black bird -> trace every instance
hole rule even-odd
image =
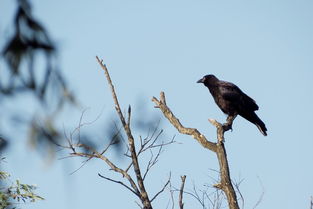
[[[198,83],[202,83],[208,88],[214,99],[216,103],[222,111],[230,117],[235,117],[239,115],[246,119],[257,126],[261,133],[265,136],[267,136],[267,129],[265,125],[260,118],[256,115],[255,111],[259,109],[259,108],[255,101],[247,95],[238,87],[232,83],[220,80],[213,75],[206,75],[201,79],[196,82]]]

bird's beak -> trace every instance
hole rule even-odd
[[[204,79],[202,77],[201,79],[196,82],[199,83],[203,83],[204,81]]]

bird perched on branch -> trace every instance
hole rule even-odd
[[[232,83],[220,80],[213,75],[207,75],[196,82],[198,83],[202,83],[208,88],[214,99],[216,103],[222,111],[230,117],[234,119],[238,115],[239,115],[246,119],[257,126],[261,133],[265,136],[267,136],[267,129],[265,125],[261,119],[256,115],[255,111],[259,109],[259,108],[255,101],[247,95],[238,87]]]

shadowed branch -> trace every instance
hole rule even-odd
[[[186,177],[186,175],[182,176],[181,177],[181,181],[182,181],[179,194],[179,203],[180,209],[183,209],[184,208],[183,197],[184,188]]]

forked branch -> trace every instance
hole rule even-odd
[[[137,180],[137,182],[140,192],[140,198],[142,202],[144,209],[152,209],[151,203],[149,199],[148,194],[146,191],[140,169],[136,152],[134,140],[129,124],[130,124],[131,109],[129,106],[128,111],[128,120],[127,124],[125,118],[122,113],[114,87],[111,79],[109,73],[105,64],[102,63],[104,62],[97,57],[96,58],[99,64],[104,71],[106,77],[111,90],[112,96],[115,104],[115,108],[117,112],[126,134],[128,138],[129,149],[131,154],[132,163]]]
[[[225,193],[228,203],[230,209],[239,209],[236,194],[231,182],[227,157],[226,151],[224,145],[224,132],[231,129],[232,123],[234,117],[231,118],[229,117],[224,125],[221,124],[215,120],[211,119],[209,120],[217,129],[217,143],[209,142],[204,135],[200,133],[197,129],[193,128],[185,128],[170,110],[165,101],[166,101],[165,97],[164,92],[161,92],[159,100],[153,96],[152,100],[156,105],[155,107],[160,109],[164,115],[169,121],[180,133],[190,135],[200,143],[203,147],[208,149],[216,153],[218,159],[220,170],[220,176],[221,182],[213,186],[220,189]]]
[[[190,135],[195,139],[204,147],[214,152],[216,152],[216,143],[211,142],[207,140],[205,136],[200,133],[197,129],[193,128],[188,128],[184,127],[171,111],[166,104],[166,102],[164,92],[161,92],[160,95],[160,100],[156,99],[158,98],[153,97],[152,100],[156,105],[155,107],[160,109],[163,113],[163,114],[169,121],[179,132],[183,134]]]
[[[70,134],[69,139],[66,135],[68,145],[58,145],[63,148],[70,150],[70,157],[80,157],[85,158],[83,165],[90,160],[95,158],[100,159],[106,163],[111,171],[121,174],[123,180],[118,180],[114,178],[110,178],[99,173],[100,177],[112,182],[119,184],[126,188],[134,194],[140,199],[142,205],[136,202],[141,209],[152,209],[151,203],[161,194],[163,193],[170,183],[170,176],[167,181],[153,197],[149,199],[144,183],[145,178],[153,166],[157,163],[162,151],[164,147],[175,142],[173,137],[172,141],[160,142],[157,140],[163,131],[158,131],[157,126],[152,134],[143,139],[140,136],[140,145],[138,148],[138,152],[136,152],[135,142],[130,125],[131,123],[131,107],[129,106],[126,115],[122,112],[115,89],[106,66],[97,56],[96,58],[99,64],[103,70],[111,91],[115,108],[121,123],[121,125],[114,124],[117,132],[113,136],[109,144],[100,150],[88,145],[84,144],[81,139],[81,128],[85,125],[91,124],[89,123],[82,123],[84,112],[82,115],[79,122],[79,126]],[[128,162],[128,167],[123,169],[108,158],[107,156],[109,148],[116,143],[117,139],[123,130],[127,138],[127,143],[125,143],[127,150],[124,156],[131,162]],[[151,157],[147,164],[146,168],[142,173],[138,160],[139,156],[148,151],[150,151]],[[129,170],[133,167],[134,173],[130,174]],[[165,100],[161,101],[165,104]],[[75,172],[81,168],[82,166],[75,171]]]

